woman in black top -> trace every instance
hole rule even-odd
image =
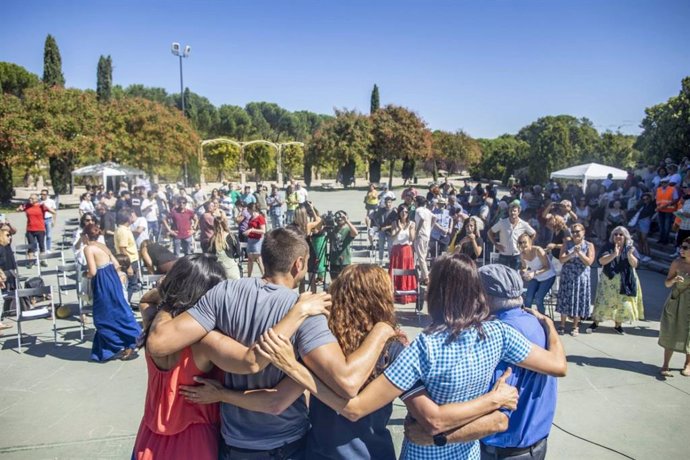
[[[148,240],[146,240],[141,243],[140,250],[141,257],[150,273],[155,274],[166,274],[172,267],[177,259],[177,256],[165,247],[157,243],[153,243]]]
[[[17,267],[14,255],[10,243],[10,228],[3,226],[0,230],[0,286],[3,296],[14,290],[16,287],[15,272]],[[2,316],[7,307],[11,304],[12,300],[10,296],[3,303],[3,308],[0,312],[0,330],[12,327],[1,322]]]
[[[449,253],[464,254],[474,260],[481,256],[483,248],[483,240],[480,235],[480,231],[477,218],[473,216],[467,219],[462,229],[458,232],[456,236],[449,246]]]

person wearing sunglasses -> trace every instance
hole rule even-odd
[[[573,317],[573,327],[570,334],[575,337],[579,335],[579,323],[581,318],[590,316],[591,293],[590,268],[595,258],[595,249],[593,244],[585,240],[585,229],[582,224],[576,223],[571,226],[572,239],[564,244],[561,249],[559,259],[562,264],[561,276],[556,311],[561,314],[560,326],[557,332],[561,335],[565,333],[566,321],[568,317]]]
[[[671,358],[674,352],[685,353],[685,362],[681,372],[681,376],[690,377],[690,330],[688,326],[690,322],[690,238],[685,238],[680,247],[680,257],[672,262],[664,285],[672,290],[665,303],[660,322],[660,330],[658,343],[664,350],[663,363],[659,373],[663,377],[672,377],[669,367]]]
[[[603,276],[599,277],[592,316],[594,321],[586,330],[587,334],[594,332],[602,321],[614,320],[614,330],[619,334],[625,334],[621,323],[636,321],[644,318],[642,291],[636,271],[640,257],[633,245],[632,237],[624,226],[618,226],[612,230],[609,242],[602,249],[598,260],[603,269]]]

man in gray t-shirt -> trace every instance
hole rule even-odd
[[[212,289],[188,312],[207,332],[216,329],[249,347],[258,340],[263,332],[280,321],[295,303],[299,295],[286,287],[264,281],[258,278],[244,278],[239,280],[225,281]],[[277,416],[247,410],[228,404],[223,404],[221,408],[223,417],[222,436],[227,444],[247,449],[265,449],[279,446],[303,438],[309,427],[305,398],[302,394],[286,411]],[[294,337],[297,352],[302,356],[323,345],[336,342],[323,315],[307,318],[298,329]],[[275,387],[285,375],[275,367],[269,365],[261,372],[249,375],[225,374],[225,386],[235,390],[249,390]]]
[[[262,247],[265,275],[263,279],[253,278],[223,282],[208,292],[195,306],[172,319],[156,318],[147,338],[147,352],[154,356],[167,356],[202,339],[210,330],[218,329],[250,349],[250,353],[256,360],[256,368],[263,368],[259,372],[251,375],[225,374],[225,385],[235,390],[273,388],[285,375],[273,366],[267,366],[268,360],[258,358],[251,353],[252,346],[267,329],[276,325],[290,310],[298,297],[294,291],[306,274],[309,249],[302,233],[292,228],[279,228],[266,235]],[[271,458],[302,459],[305,454],[304,440],[309,424],[304,396],[300,396],[280,416],[245,410],[231,404],[222,404],[222,441],[219,454],[220,459],[246,458]],[[359,350],[346,357],[328,327],[326,318],[322,315],[308,318],[297,328],[294,339],[297,352],[305,364],[327,385],[343,397],[354,398],[371,373],[386,342],[395,333],[389,325],[378,323],[369,333]],[[239,363],[237,349],[219,358],[216,364],[222,367],[231,367],[227,362]],[[329,301],[329,296],[318,294],[319,301]]]

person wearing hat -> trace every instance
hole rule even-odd
[[[677,189],[669,184],[669,175],[661,178],[659,187],[656,190],[656,209],[659,227],[659,244],[666,245],[669,241],[669,236],[674,217],[674,213],[676,210],[679,197]]]
[[[537,232],[525,221],[519,217],[521,209],[519,202],[515,201],[509,205],[508,217],[501,219],[491,227],[488,233],[488,237],[491,242],[499,253],[498,263],[502,264],[517,270],[520,268],[520,251],[517,244],[517,240],[521,235],[526,233],[533,239]]]
[[[519,395],[517,409],[509,415],[508,430],[496,433],[481,440],[481,459],[506,459],[519,458],[542,459],[546,457],[547,440],[555,412],[557,397],[557,378],[514,366],[512,375],[507,379],[507,383],[516,387]],[[522,295],[523,281],[518,272],[505,266],[497,264],[489,264],[477,269],[486,293],[491,312],[498,320],[522,333],[530,342],[545,348],[548,343],[544,328],[540,322],[550,323],[550,328],[555,330],[552,321],[547,317],[536,312],[528,313],[521,309],[523,305]],[[503,375],[509,365],[503,361],[497,366],[490,387]]]
[[[378,196],[379,203],[379,207],[385,207],[385,201],[388,197],[389,198],[394,201],[396,198],[395,193],[390,190],[389,189],[388,185],[384,183],[381,187],[381,191]]]

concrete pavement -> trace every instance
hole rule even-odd
[[[58,345],[53,345],[50,320],[36,320],[24,324],[28,345],[23,354],[16,353],[15,329],[3,331],[0,340],[0,459],[64,459],[129,458],[141,416],[146,385],[146,369],[143,357],[129,362],[116,361],[100,364],[88,362],[93,330],[90,324],[85,342],[79,344],[77,322],[70,320],[58,320]],[[604,323],[596,334],[562,337],[570,365],[568,375],[559,381],[559,400],[555,422],[549,442],[549,459],[612,459],[621,458],[650,459],[686,459],[690,432],[687,416],[690,406],[690,378],[681,377],[678,372],[684,358],[676,353],[672,362],[675,376],[664,381],[656,378],[663,351],[656,343],[660,313],[668,291],[663,287],[663,275],[641,269],[639,274],[643,287],[647,320],[626,327],[626,336],[614,334],[610,324]],[[363,218],[363,190],[351,191],[311,192],[310,197],[321,211],[345,209],[354,221]],[[401,324],[411,338],[418,334],[426,318],[417,318],[411,305],[398,307]],[[390,425],[398,450],[402,440],[402,423],[405,413],[404,405],[396,400]],[[16,242],[20,242],[25,220],[22,214],[10,214],[9,220],[21,229]],[[60,221],[75,214],[75,210],[61,211]]]

